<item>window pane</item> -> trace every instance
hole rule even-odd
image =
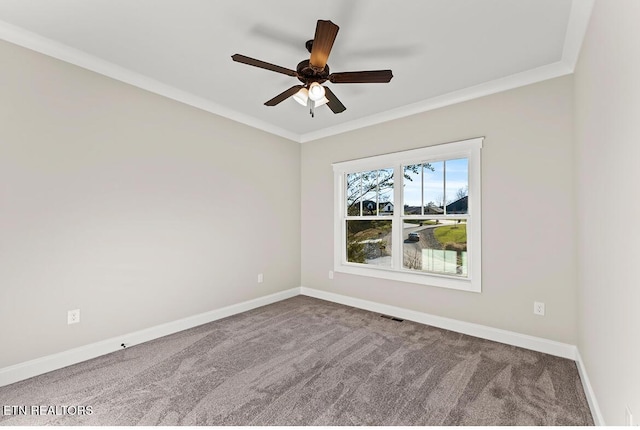
[[[393,215],[394,184],[393,169],[383,169],[378,171],[379,177],[379,193],[378,200],[379,204],[378,215]]]
[[[423,203],[422,202],[422,164],[415,164],[413,165],[408,165],[403,167],[403,191],[404,213],[406,215],[422,215],[421,207]]]
[[[346,207],[347,215],[353,216],[357,216],[361,215],[360,201],[361,191],[361,183],[360,179],[361,175],[360,173],[351,173],[346,175]]]
[[[425,215],[430,214],[443,214],[444,192],[444,161],[439,161],[426,164],[423,170],[424,180],[424,193]]]
[[[348,262],[391,267],[391,253],[392,249],[391,234],[392,221],[388,220],[348,220],[346,225],[347,229],[347,241],[346,246]]]
[[[447,203],[446,210],[446,214],[464,214],[468,213],[468,159],[462,159],[446,160],[446,199]]]
[[[467,277],[468,273],[467,266],[467,237],[466,220],[405,220],[403,234],[403,268],[411,270]]]
[[[352,216],[360,216],[393,215],[393,189],[394,185],[393,174],[393,169],[382,169],[377,170],[346,174],[346,207],[347,215]]]

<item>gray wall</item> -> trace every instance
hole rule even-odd
[[[579,326],[579,349],[607,425],[623,425],[625,421],[625,406],[630,406],[636,425],[640,419],[640,287],[636,272],[640,261],[640,192],[640,56],[640,3],[636,0],[596,1],[575,74],[575,124],[578,204]]]
[[[0,283],[0,368],[294,287],[300,285],[300,146],[294,143],[144,91],[85,70],[0,41]],[[67,325],[67,310],[81,308],[81,324]],[[257,273],[264,273],[264,284],[257,284]]]
[[[0,41],[0,277],[0,368],[300,285],[570,343],[577,343],[607,424],[623,424],[625,405],[640,417],[640,349],[638,339],[640,291],[635,276],[640,238],[638,193],[640,149],[639,29],[640,3],[635,0],[597,1],[574,78],[560,78],[340,135],[299,145]],[[333,255],[332,162],[419,147],[485,135],[483,154],[483,293],[476,294],[339,274],[329,281]],[[68,327],[65,312],[80,307],[83,322]],[[542,318],[531,314],[533,300],[545,301],[548,315]],[[255,283],[258,272],[266,274],[264,284]]]
[[[575,248],[572,121],[573,77],[563,77],[313,142],[302,144],[302,282],[304,286],[470,322],[574,344],[577,339]],[[483,292],[479,294],[336,273],[333,280],[327,279],[333,260],[333,175],[331,163],[480,136],[486,136],[482,152]],[[533,300],[545,302],[547,315],[542,318],[533,314]]]

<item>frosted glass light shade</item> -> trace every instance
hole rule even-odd
[[[325,97],[323,95],[322,99],[319,100],[314,102],[314,106],[317,107],[321,106],[329,102],[329,100]]]
[[[307,89],[305,88],[301,88],[297,93],[293,95],[294,100],[300,104],[304,106],[307,106],[307,102],[309,98],[309,94]]]
[[[309,98],[315,102],[320,101],[325,95],[325,88],[316,82],[314,82],[310,84],[308,92],[309,96]]]

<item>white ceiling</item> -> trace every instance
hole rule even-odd
[[[0,38],[275,134],[302,142],[389,120],[573,72],[594,0],[325,0],[321,2],[275,0],[0,0]],[[303,43],[313,37],[317,19],[329,19],[341,27],[328,61],[332,72],[392,69],[394,77],[389,84],[328,84],[348,110],[335,115],[326,107],[319,107],[313,119],[306,108],[289,99],[272,108],[262,104],[298,82],[295,78],[231,61],[231,55],[238,53],[292,69],[309,55]]]

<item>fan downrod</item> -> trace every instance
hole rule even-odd
[[[313,39],[309,39],[311,40],[306,41],[305,46],[309,53],[311,53],[313,45]]]

